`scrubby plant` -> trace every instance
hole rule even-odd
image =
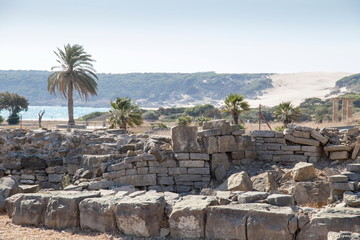
[[[123,98],[122,98],[117,97],[115,101],[111,102],[111,106],[112,108],[109,112],[111,115],[109,119],[110,123],[110,128],[116,128],[117,126],[122,129],[126,131],[128,126],[130,127],[139,126],[141,125],[143,121],[142,117],[142,113],[139,107],[131,102],[131,99],[127,97]]]
[[[275,126],[275,131],[281,132],[287,127],[283,126],[277,126],[276,128]]]
[[[195,120],[195,121],[199,126],[203,126],[204,123],[212,120],[210,119],[212,118],[204,117],[197,117]]]
[[[182,126],[189,126],[191,124],[192,120],[191,116],[190,116],[186,114],[185,114],[181,116],[177,119],[177,125]]]
[[[277,106],[274,114],[277,118],[283,122],[284,126],[287,126],[287,124],[291,123],[294,121],[299,119],[301,113],[299,107],[294,107],[292,103],[290,102],[282,102]]]
[[[160,128],[169,129],[169,128],[166,124],[162,123],[156,123],[151,125],[151,129],[159,129]]]
[[[9,125],[15,125],[19,124],[20,120],[20,118],[18,114],[16,113],[11,114],[8,118],[7,121]]]
[[[148,120],[157,120],[159,119],[159,115],[156,111],[150,110],[142,114],[142,118]]]
[[[224,101],[225,105],[223,108],[224,112],[227,112],[231,114],[233,118],[234,124],[238,124],[239,118],[239,114],[250,109],[248,102],[244,101],[244,96],[239,94],[230,93],[225,99]]]

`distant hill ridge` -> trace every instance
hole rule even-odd
[[[185,106],[204,103],[210,103],[215,104],[223,100],[229,93],[234,92],[244,94],[248,99],[260,96],[265,89],[272,88],[271,73],[247,74],[218,74],[214,72],[201,72],[197,73],[139,73],[117,74],[98,74],[99,79],[98,84],[98,96],[90,98],[87,103],[82,101],[79,98],[75,99],[75,106],[101,107],[108,107],[110,101],[118,97],[130,97],[142,107],[156,107]],[[31,105],[45,105],[52,106],[61,105],[66,106],[66,101],[59,96],[55,97],[47,92],[47,78],[50,73],[49,71],[21,70],[0,70],[0,91],[7,91],[17,93],[27,98]]]

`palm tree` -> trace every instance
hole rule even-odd
[[[274,114],[279,120],[283,121],[284,126],[286,127],[287,125],[288,124],[300,118],[300,110],[298,107],[294,107],[291,102],[282,102],[277,106]]]
[[[127,126],[134,127],[135,125],[139,127],[142,123],[142,113],[140,109],[137,105],[132,104],[131,99],[127,97],[123,98],[122,98],[117,97],[116,100],[111,102],[111,107],[113,108],[109,111],[111,115],[109,119],[110,123],[110,128],[114,128],[117,126],[122,129],[127,130]]]
[[[229,112],[232,116],[234,121],[234,124],[238,124],[239,116],[239,114],[245,111],[250,109],[248,102],[244,101],[244,97],[243,95],[230,93],[225,99],[224,102],[225,103],[224,110],[225,112]]]
[[[68,101],[68,125],[75,125],[73,110],[73,91],[76,90],[82,99],[86,101],[88,100],[89,95],[97,95],[97,82],[98,78],[95,73],[96,72],[93,67],[92,62],[94,62],[90,55],[85,52],[82,46],[76,44],[74,45],[68,44],[64,46],[64,51],[58,48],[57,47],[58,52],[54,52],[58,58],[57,61],[60,65],[51,68],[60,70],[51,73],[48,79],[48,91],[54,94],[59,91]]]

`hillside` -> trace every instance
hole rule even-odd
[[[254,98],[261,94],[264,90],[272,87],[270,76],[272,74],[218,74],[214,72],[203,72],[201,73],[140,73],[118,74],[98,74],[99,79],[98,84],[98,96],[90,98],[90,102],[86,103],[77,98],[75,101],[76,106],[101,107],[108,107],[110,101],[118,97],[130,97],[143,107],[178,106],[185,106],[203,103],[216,103],[223,100],[226,95],[231,92],[235,92],[243,94],[248,98]],[[4,71],[0,71],[0,87],[1,91],[7,91],[17,93],[26,97],[29,101],[31,105],[47,105],[54,106],[59,105],[66,106],[64,99],[49,94],[47,90],[47,78],[51,72],[45,71],[23,71],[8,70]]]
[[[355,74],[341,78],[340,80],[336,81],[336,88],[340,90],[340,89],[345,88],[349,91],[359,92],[360,90],[360,72],[359,74]]]

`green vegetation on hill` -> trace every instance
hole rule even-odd
[[[348,90],[353,91],[360,91],[360,72],[359,74],[355,74],[353,75],[347,76],[337,81],[336,82],[336,87],[339,88],[346,87]]]
[[[247,97],[245,98],[251,98],[261,95],[261,91],[273,87],[268,73],[254,74],[218,74],[214,72],[202,72],[200,73],[140,73],[118,74],[97,74],[99,79],[98,84],[98,96],[91,97],[88,103],[84,103],[77,95],[74,95],[74,105],[79,106],[104,107],[109,106],[109,102],[114,100],[118,96],[131,98],[142,107],[152,107],[184,105],[192,105],[202,103],[209,103],[214,104],[224,99],[229,93],[235,91]],[[14,92],[28,98],[30,105],[61,105],[66,106],[66,100],[62,99],[60,95],[54,96],[50,95],[47,91],[47,79],[51,72],[47,71],[23,71],[7,70],[5,71],[0,71],[0,90],[5,91]]]

